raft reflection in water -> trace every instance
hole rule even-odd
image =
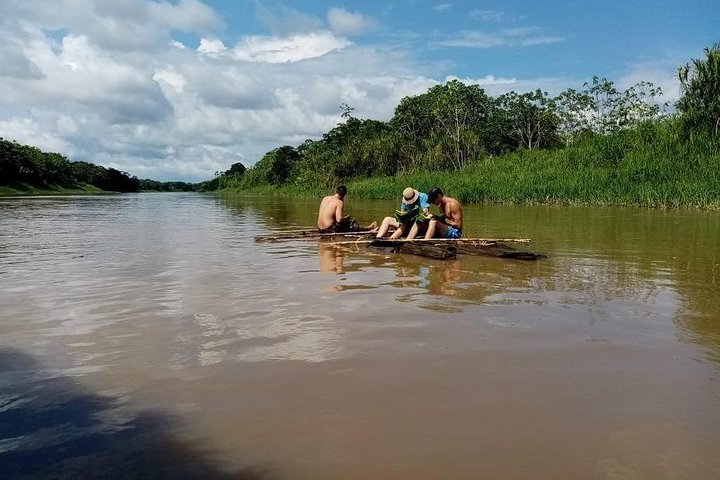
[[[390,287],[398,289],[397,301],[402,303],[420,301],[420,308],[439,309],[446,311],[460,311],[463,305],[483,303],[491,296],[506,293],[509,289],[528,288],[537,283],[540,277],[548,275],[553,271],[553,264],[546,262],[542,264],[486,257],[462,256],[454,260],[439,260],[404,254],[390,254],[360,245],[337,245],[330,243],[318,242],[319,272],[340,275],[340,282],[331,289],[338,291]],[[391,270],[395,273],[388,279],[387,270]]]

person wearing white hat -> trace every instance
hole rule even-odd
[[[407,187],[403,191],[400,208],[394,217],[385,217],[376,235],[376,238],[383,238],[391,228],[395,229],[389,239],[397,239],[408,233],[414,223],[415,218],[420,212],[428,216],[430,207],[427,194],[421,192],[411,187]]]

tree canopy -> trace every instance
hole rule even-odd
[[[679,69],[679,75],[682,91],[682,96],[677,103],[677,108],[684,116],[691,127],[707,129],[712,130],[714,135],[720,134],[720,43],[705,49],[705,59],[694,59]]]
[[[661,90],[648,82],[640,82],[624,90],[619,89],[607,78],[594,77],[581,91],[569,89],[554,97],[540,90],[523,93],[510,92],[493,98],[478,85],[468,85],[458,80],[452,80],[432,87],[424,93],[403,98],[395,109],[393,117],[387,122],[355,118],[354,109],[346,104],[340,105],[342,121],[318,140],[307,140],[296,147],[286,145],[267,152],[259,161],[240,176],[230,171],[220,174],[217,182],[209,186],[245,189],[265,185],[290,185],[325,188],[354,179],[412,171],[458,170],[473,162],[483,161],[512,151],[560,148],[571,144],[578,135],[605,135],[661,117],[661,106],[656,102]]]
[[[89,184],[106,191],[129,192],[135,192],[140,190],[140,180],[114,168],[107,168],[82,161],[72,162],[62,155],[51,152],[44,152],[35,147],[21,144],[15,141],[8,141],[0,138],[0,184],[12,186],[23,184],[42,187],[56,186],[63,187],[76,187],[82,184]]]

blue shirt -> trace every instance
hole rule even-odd
[[[414,203],[410,204],[406,204],[401,202],[400,211],[408,211],[415,207],[415,206],[419,205],[422,210],[431,208],[428,199],[428,195],[422,192],[418,192],[419,194],[418,199]]]

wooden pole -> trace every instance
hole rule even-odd
[[[328,242],[329,244],[336,245],[365,244],[370,244],[377,241],[381,242],[396,243],[400,244],[405,243],[433,243],[452,242],[460,244],[481,244],[483,243],[492,244],[500,242],[511,243],[522,243],[526,244],[531,242],[531,239],[521,238],[466,238],[456,239],[440,238],[426,239],[422,238],[418,239],[398,239],[392,240],[388,238],[372,239],[358,238],[357,240],[339,241]]]
[[[314,231],[304,231],[300,233],[285,235],[280,232],[275,235],[265,235],[253,237],[256,243],[265,243],[289,240],[315,240],[325,238],[341,237],[346,238],[358,237],[363,238],[376,233],[367,231],[343,232],[339,232],[321,233],[316,230]]]

